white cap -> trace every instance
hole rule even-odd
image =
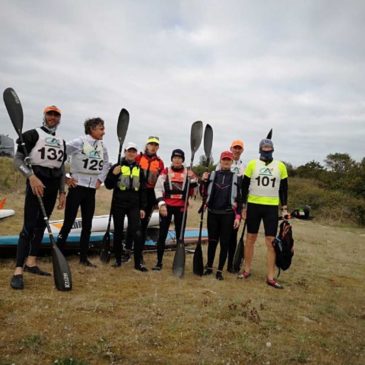
[[[136,144],[132,142],[128,142],[126,146],[125,145],[125,149],[126,151],[130,149],[136,149],[134,150],[138,151],[138,148]]]

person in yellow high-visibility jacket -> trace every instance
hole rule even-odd
[[[247,207],[243,211],[243,218],[245,218],[247,223],[247,233],[244,256],[244,270],[238,277],[248,279],[251,275],[251,268],[254,251],[254,245],[256,241],[261,220],[263,221],[265,233],[265,241],[267,248],[267,276],[266,280],[267,284],[275,288],[280,289],[284,288],[274,279],[275,269],[275,252],[272,242],[277,234],[278,220],[278,208],[281,204],[281,215],[284,217],[288,215],[287,207],[288,177],[286,166],[283,162],[273,159],[274,146],[270,139],[263,139],[259,145],[260,158],[250,161],[245,169],[244,176],[242,183],[242,189],[243,201],[247,201]]]

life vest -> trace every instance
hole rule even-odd
[[[71,173],[78,173],[88,175],[99,175],[103,168],[104,161],[103,159],[104,151],[103,142],[100,140],[95,141],[94,145],[92,145],[87,141],[86,137],[82,137],[83,144],[81,153],[76,153],[71,156]]]
[[[162,169],[161,166],[161,159],[157,156],[156,155],[151,157],[145,154],[141,153],[140,155],[139,164],[143,172],[145,179],[147,188],[154,188],[155,185],[159,175],[160,174]]]
[[[174,171],[172,168],[168,168],[167,176],[166,180],[164,184],[165,196],[167,198],[180,200],[178,199],[184,199],[186,194],[187,180],[187,176],[188,176],[186,167],[178,171]]]
[[[35,145],[29,154],[30,160],[33,166],[35,165],[53,169],[55,168],[58,169],[63,165],[65,153],[65,147],[64,140],[57,136],[46,133],[42,128],[36,128],[39,137]]]
[[[231,201],[232,209],[233,207],[234,209],[237,196],[237,185],[238,178],[237,174],[233,173],[231,188],[230,203]],[[209,177],[209,182],[207,192],[206,204],[208,205],[211,196],[212,190],[216,176],[216,171],[212,171]]]
[[[121,173],[118,180],[118,186],[120,190],[124,191],[128,190],[137,191],[140,189],[140,173],[141,171],[139,166],[135,165],[131,168],[132,167],[126,165],[122,165],[121,168]]]

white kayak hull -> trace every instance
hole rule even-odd
[[[109,215],[103,215],[99,216],[94,216],[92,223],[92,232],[105,232],[107,228],[108,223]],[[53,220],[55,221],[50,221],[50,225],[53,233],[56,234],[59,232],[63,224],[63,220]],[[82,219],[77,217],[71,229],[70,233],[77,233],[81,232],[82,224]],[[148,227],[159,227],[159,213],[156,210],[152,215]],[[128,225],[128,220],[125,216],[124,225],[124,229],[126,229]],[[114,224],[112,218],[111,223],[111,231],[114,231]],[[45,233],[47,233],[47,229],[45,229]]]
[[[11,209],[0,209],[0,219],[2,219],[8,217],[9,217],[15,214],[15,211]]]

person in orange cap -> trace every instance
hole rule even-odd
[[[11,279],[10,285],[14,289],[24,289],[23,275],[23,271],[44,276],[50,276],[50,273],[41,270],[37,265],[36,259],[43,236],[46,225],[38,200],[37,196],[41,196],[44,204],[47,216],[51,215],[57,199],[57,195],[59,195],[59,201],[58,208],[63,209],[65,203],[64,162],[66,159],[66,146],[64,140],[57,135],[56,131],[61,119],[61,110],[53,104],[44,109],[43,123],[42,127],[30,130],[23,133],[23,138],[32,168],[28,166],[24,152],[19,140],[17,140],[18,146],[16,154],[14,158],[14,164],[23,175],[27,178],[26,183],[26,189],[24,209],[24,220],[23,227],[20,233],[17,247],[16,266],[14,274]]]
[[[244,165],[242,159],[241,161],[241,156],[244,151],[244,143],[242,140],[238,139],[231,142],[230,151],[232,152],[233,156],[233,163],[231,169],[231,171],[236,173],[239,176],[243,176],[244,170]]]

